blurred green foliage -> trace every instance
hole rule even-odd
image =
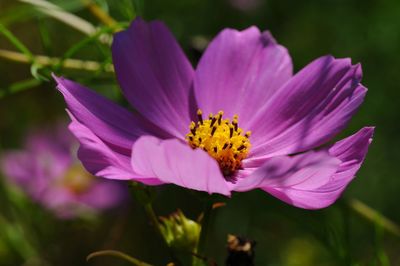
[[[246,12],[233,8],[227,0],[193,0],[177,1],[155,0],[96,0],[97,5],[121,25],[105,25],[79,0],[55,0],[51,2],[91,23],[96,32],[87,36],[79,25],[75,28],[21,1],[0,0],[0,49],[21,52],[27,56],[29,63],[20,63],[0,58],[0,149],[18,148],[28,129],[66,118],[65,105],[50,78],[50,73],[62,74],[80,82],[117,101],[123,102],[114,75],[110,70],[111,56],[107,39],[115,28],[126,26],[134,16],[139,15],[148,20],[157,19],[165,21],[195,64],[199,56],[199,40],[209,40],[222,29],[228,27],[242,29],[254,24],[263,29],[269,29],[278,41],[289,49],[296,71],[315,58],[329,53],[337,57],[351,57],[354,62],[362,62],[364,75],[363,83],[369,90],[364,104],[342,136],[350,134],[365,125],[375,125],[377,129],[373,144],[362,168],[342,199],[332,207],[319,211],[305,211],[288,206],[260,191],[235,195],[227,202],[227,206],[214,211],[212,233],[208,241],[207,254],[222,265],[226,252],[225,243],[227,233],[241,234],[256,240],[256,265],[400,265],[400,238],[387,232],[378,224],[367,220],[357,214],[349,207],[347,199],[357,198],[400,224],[399,197],[400,180],[397,167],[400,160],[400,125],[395,124],[400,117],[399,103],[400,27],[400,0],[310,0],[300,1],[278,0],[264,0],[256,10]],[[0,265],[87,265],[85,257],[91,252],[106,248],[118,249],[155,265],[165,265],[168,261],[168,252],[149,224],[140,205],[134,202],[124,210],[104,215],[96,220],[58,221],[3,182],[0,193]],[[155,208],[158,214],[167,215],[180,207],[189,218],[195,218],[201,211],[201,202],[195,195],[174,187],[157,189]],[[66,61],[72,59],[98,61],[99,67],[94,71],[87,71],[66,67]],[[88,265],[129,265],[111,258],[95,258]],[[36,56],[58,57],[58,61],[39,60]]]

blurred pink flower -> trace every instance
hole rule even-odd
[[[95,178],[84,169],[79,161],[74,157],[73,152],[77,145],[72,136],[68,131],[66,127],[59,126],[51,131],[42,130],[34,132],[28,136],[24,150],[18,150],[6,152],[1,156],[1,167],[8,180],[13,183],[21,189],[35,201],[49,209],[61,218],[73,218],[77,216],[83,215],[87,212],[94,212],[118,206],[127,198],[127,188],[116,181]]]
[[[278,44],[268,31],[260,32],[258,28],[253,27],[240,31],[226,28],[212,41],[203,55],[195,71],[170,32],[163,23],[156,21],[148,24],[138,17],[128,29],[115,35],[112,50],[116,74],[124,95],[137,112],[131,112],[88,89],[70,80],[55,77],[58,88],[64,96],[72,122],[70,128],[81,143],[78,156],[88,170],[96,175],[112,179],[134,180],[148,185],[175,184],[186,188],[230,196],[232,191],[246,191],[254,189],[261,189],[288,203],[301,208],[314,209],[326,207],[335,201],[354,177],[365,157],[374,131],[373,127],[365,127],[353,135],[333,144],[327,144],[344,129],[363,101],[367,89],[360,83],[362,72],[359,64],[353,65],[350,59],[337,59],[331,56],[324,56],[313,61],[296,74],[292,75],[292,61],[286,48]]]

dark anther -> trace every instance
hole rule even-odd
[[[222,149],[224,150],[225,149],[228,147],[228,143],[225,143]]]
[[[230,138],[232,138],[233,134],[233,127],[230,127]]]
[[[241,145],[237,150],[239,151],[244,149],[246,146],[245,145]]]
[[[192,141],[193,141],[193,137],[191,136],[189,136],[189,140]]]
[[[195,128],[191,128],[190,130],[193,135],[197,134],[196,133],[196,129]]]
[[[238,123],[234,122],[232,123],[234,126],[235,131],[239,130],[238,129]]]
[[[201,125],[203,125],[203,120],[201,111],[199,110],[197,113],[198,119]]]
[[[199,141],[200,144],[202,142],[202,138],[200,136]]]
[[[217,120],[217,118],[215,117],[213,117],[211,122],[210,127],[214,127],[213,126]]]
[[[221,125],[222,117],[221,113],[220,115],[219,113],[218,120],[218,124]]]
[[[215,148],[213,149],[216,154],[218,150],[217,147],[213,147]]]
[[[217,128],[215,127],[213,127],[211,132],[211,136],[213,136]]]

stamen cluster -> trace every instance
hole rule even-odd
[[[251,145],[249,139],[251,133],[249,130],[242,136],[243,130],[238,125],[238,117],[236,114],[232,120],[222,118],[223,114],[223,111],[219,111],[217,115],[210,114],[208,119],[203,119],[201,110],[197,110],[198,122],[196,123],[192,121],[189,127],[190,131],[186,136],[186,140],[193,149],[200,148],[206,151],[210,155],[217,160],[222,172],[225,177],[230,176],[237,170],[241,168],[241,161],[247,157]]]

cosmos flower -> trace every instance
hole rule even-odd
[[[73,155],[73,149],[76,148],[77,144],[73,137],[68,131],[66,127],[59,126],[51,131],[43,130],[34,132],[27,137],[26,146],[23,150],[10,151],[5,153],[1,156],[1,167],[4,173],[9,180],[21,189],[35,201],[55,213],[58,217],[68,219],[83,215],[118,206],[127,198],[127,191],[126,187],[116,181],[95,178],[84,169],[81,164]]]
[[[353,178],[364,160],[374,129],[366,126],[353,135],[335,143],[328,144],[338,133],[344,129],[364,99],[367,90],[360,83],[362,73],[360,65],[352,65],[350,59],[336,59],[331,56],[322,56],[292,75],[292,61],[286,49],[277,43],[268,31],[260,32],[258,28],[253,27],[240,31],[226,28],[212,41],[200,60],[195,71],[170,32],[163,23],[157,21],[148,23],[139,18],[126,30],[115,35],[112,47],[113,60],[118,81],[127,100],[137,112],[130,111],[70,80],[55,77],[58,88],[64,96],[71,119],[70,129],[80,141],[78,156],[88,171],[96,175],[112,179],[134,180],[149,185],[174,184],[191,189],[230,196],[232,191],[248,191],[254,189],[261,189],[294,206],[310,209],[323,208],[333,203]]]

